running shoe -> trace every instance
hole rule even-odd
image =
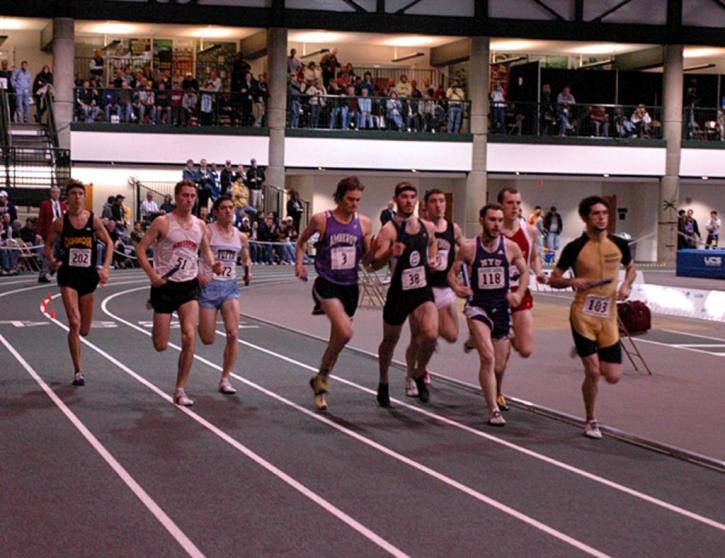
[[[223,394],[235,394],[237,390],[232,386],[228,378],[222,378],[219,384],[219,392]]]
[[[309,380],[310,386],[314,394],[314,403],[318,410],[327,410],[327,405],[325,395],[327,392],[329,387],[327,382],[322,379],[319,374]]]
[[[600,432],[598,421],[594,420],[590,420],[586,422],[584,430],[584,435],[589,438],[596,439],[601,439],[602,435],[601,430]]]
[[[380,406],[386,408],[390,407],[389,384],[379,383],[377,393],[377,401]]]
[[[506,399],[504,395],[501,394],[496,396],[496,402],[500,410],[505,411],[509,411],[509,407]]]
[[[464,343],[463,347],[464,353],[468,354],[469,353],[474,350],[475,350],[475,346],[470,338],[469,337]]]
[[[430,374],[428,370],[425,370],[423,378],[426,385],[430,385],[431,383],[431,378]]]
[[[186,392],[182,389],[177,389],[173,397],[174,404],[181,406],[189,407],[194,405],[194,401],[187,396]]]
[[[414,379],[417,388],[419,397],[422,403],[428,403],[430,398],[429,391],[422,376],[421,376]]]
[[[405,395],[409,397],[418,397],[419,395],[418,389],[415,382],[412,378],[406,376],[405,381]]]
[[[488,424],[494,426],[504,426],[506,423],[506,421],[498,408],[490,413],[488,421]]]
[[[315,303],[315,304],[311,313],[313,314],[311,315],[324,315],[324,311],[318,303]]]
[[[84,386],[85,384],[85,378],[83,373],[81,372],[76,372],[74,375],[74,379],[72,384],[75,386]]]

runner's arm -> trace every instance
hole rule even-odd
[[[309,240],[315,233],[319,233],[321,237],[324,235],[325,227],[324,213],[318,213],[313,215],[308,225],[302,233],[298,237],[295,250],[295,275],[303,280],[307,280],[307,271],[304,265],[304,257],[306,245]]]
[[[214,255],[209,243],[210,233],[206,224],[202,222],[201,224],[202,228],[202,236],[200,246],[200,253],[214,273],[219,274],[223,273],[223,264],[220,262],[216,262]]]
[[[541,283],[545,283],[546,279],[543,273],[541,255],[538,249],[539,243],[539,233],[535,226],[527,225],[529,228],[531,241],[531,245],[529,248],[531,251],[531,269],[535,278]]]
[[[391,254],[391,250],[394,240],[395,228],[391,225],[389,227],[390,221],[381,228],[381,229],[375,240],[374,246],[371,249],[373,253],[371,264],[372,269],[377,270],[382,268],[388,263]]]
[[[367,217],[360,214],[360,222],[363,234],[363,253],[362,264],[367,265],[372,255],[373,240],[372,229],[372,221]]]
[[[453,265],[449,271],[447,278],[449,286],[453,289],[456,295],[461,298],[465,298],[473,295],[471,287],[462,285],[458,280],[458,276],[461,270],[464,265],[468,266],[472,258],[471,251],[473,244],[465,241],[457,252],[456,257]]]
[[[51,224],[44,246],[44,250],[45,256],[51,269],[55,270],[63,264],[55,259],[54,254],[54,246],[56,241],[62,230],[63,219],[56,219]]]
[[[242,265],[249,267],[253,266],[250,254],[249,245],[249,240],[245,234],[240,233],[241,246],[242,256]]]
[[[136,254],[139,264],[146,273],[154,286],[159,286],[165,282],[155,271],[150,263],[147,255],[147,251],[151,244],[159,239],[164,231],[161,222],[168,223],[166,218],[158,218],[153,220],[150,226],[139,242],[136,249]]]
[[[110,267],[113,257],[114,246],[111,237],[101,219],[95,216],[93,226],[96,234],[106,247],[104,251],[104,261],[101,269],[99,273],[100,279],[100,284],[104,286],[107,281]]]
[[[426,228],[428,235],[428,256],[429,268],[436,270],[438,269],[437,252],[438,252],[437,243],[435,239],[435,230],[433,224],[428,221],[421,220],[421,222]],[[446,262],[442,262],[445,268]]]
[[[516,292],[508,292],[507,299],[512,308],[516,308],[520,305],[528,287],[529,279],[529,271],[528,266],[523,256],[523,253],[517,243],[506,239],[506,250],[511,256],[511,262],[517,269],[520,275],[519,280],[519,284]]]

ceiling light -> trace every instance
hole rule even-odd
[[[716,48],[712,47],[694,48],[686,47],[683,52],[683,58],[693,58],[710,57],[719,56],[725,54],[725,49]]]
[[[413,53],[392,59],[391,62],[395,63],[409,60],[415,58],[419,57],[424,56],[424,53],[420,52],[415,52],[417,53]]]
[[[199,28],[192,30],[189,34],[189,36],[200,38],[207,38],[211,39],[218,38],[228,38],[234,36],[236,32],[234,29],[221,27],[208,26],[206,27]]]
[[[592,44],[574,48],[569,51],[573,53],[593,55],[602,54],[611,54],[623,50],[624,46],[612,43],[602,43],[600,44]]]
[[[434,38],[422,36],[399,36],[384,40],[382,44],[389,46],[406,47],[417,47],[429,45],[434,42]]]
[[[20,18],[10,18],[0,17],[0,30],[21,30],[28,29],[29,25]]]
[[[115,22],[106,22],[99,24],[90,26],[89,31],[93,33],[103,34],[118,35],[130,34],[137,31],[137,26],[131,24]]]
[[[534,41],[520,40],[495,40],[491,42],[491,50],[498,51],[518,51],[535,48],[536,43]]]
[[[291,33],[288,41],[292,41],[306,43],[323,43],[340,42],[344,37],[342,33],[319,31],[311,31],[313,32]]]

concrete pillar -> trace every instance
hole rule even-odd
[[[60,148],[70,149],[70,125],[73,115],[74,59],[75,54],[74,43],[74,20],[70,18],[53,18],[53,71],[55,96],[54,97],[55,119],[58,132]]]
[[[658,261],[662,263],[671,259],[676,249],[677,241],[677,216],[676,212],[678,208],[680,183],[679,175],[680,169],[683,117],[683,45],[665,45],[664,50],[663,101],[663,136],[667,143],[665,175],[661,178],[659,195],[657,249]]]
[[[471,132],[473,136],[472,161],[471,169],[466,179],[464,206],[465,206],[465,220],[463,224],[463,232],[465,236],[470,237],[474,236],[480,232],[479,215],[480,208],[486,203],[487,191],[487,178],[486,171],[489,100],[488,94],[490,77],[489,56],[490,42],[488,37],[472,37],[471,42],[468,82],[468,95],[471,102]]]
[[[287,28],[273,27],[268,29],[267,42],[269,96],[267,111],[268,124],[270,137],[269,146],[269,162],[266,175],[267,184],[283,189],[285,188],[285,168],[284,164],[285,152],[286,99],[287,89]],[[284,208],[280,208],[283,213]]]

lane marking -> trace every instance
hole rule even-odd
[[[268,461],[239,442],[199,415],[185,407],[176,406],[177,409],[223,440],[250,459],[318,505],[332,515],[396,558],[410,558],[407,554],[327,500],[321,497],[301,483]],[[173,398],[108,353],[85,338],[81,338],[81,342],[111,362],[127,374],[169,403],[173,404]],[[67,332],[69,327],[57,320],[46,315],[50,321]],[[150,336],[148,332],[121,319],[120,321]],[[177,346],[169,343],[170,347],[180,350]],[[121,292],[106,298],[115,297]],[[136,291],[146,287],[142,287],[132,290]],[[105,314],[111,314],[104,309]],[[57,294],[54,298],[61,296]]]
[[[667,343],[646,339],[641,337],[637,337],[636,340],[638,342],[642,342],[664,347],[699,353],[700,354],[704,354],[710,356],[719,356],[719,354],[697,349],[693,347],[675,345]]]
[[[35,381],[63,414],[110,467],[177,542],[189,556],[196,558],[203,558],[204,555],[176,524],[113,456],[98,440],[83,423],[56,394],[27,362],[0,333],[0,341]]]
[[[662,328],[658,331],[663,331],[671,333],[689,336],[699,338],[716,341],[721,341],[719,342],[725,343],[725,339],[716,337],[681,331],[666,328]]]
[[[673,346],[680,347],[692,347],[713,348],[721,348],[725,347],[725,344],[722,343],[718,344],[711,344],[696,343],[692,344],[677,344]]]
[[[590,555],[602,558],[609,555],[545,524],[462,483],[405,456],[356,432],[336,423],[324,416],[303,407],[253,382],[232,372],[231,376],[248,386],[358,441],[437,480],[470,496],[545,533]],[[136,291],[131,289],[116,293],[105,298],[101,305],[103,312],[122,323],[150,337],[150,333],[143,329],[109,311],[107,305],[113,298]],[[194,354],[195,359],[218,371],[222,371],[222,367],[201,356]],[[181,347],[170,342],[168,346],[180,352]],[[312,368],[285,357],[284,359],[303,367]],[[268,350],[251,345],[250,346],[264,352]],[[225,332],[215,331],[219,334],[226,336]]]

